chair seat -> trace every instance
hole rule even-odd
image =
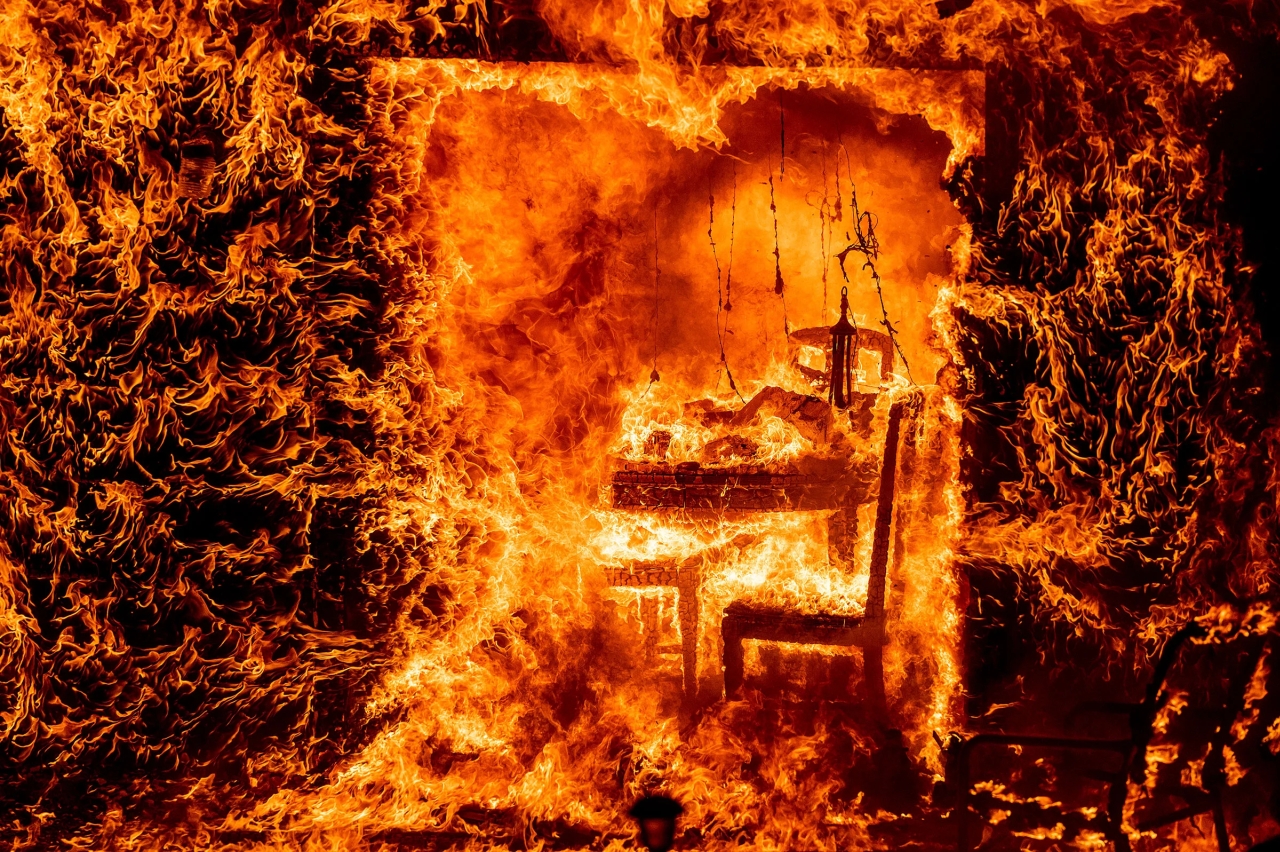
[[[744,640],[751,639],[813,645],[846,646],[862,646],[866,655],[874,654],[877,661],[885,638],[882,620],[829,614],[807,614],[739,601],[726,608],[722,624],[722,634],[724,646],[724,672],[726,696],[734,697],[744,683]]]
[[[727,637],[732,640],[757,639],[805,644],[816,644],[841,646],[865,644],[882,636],[881,625],[869,623],[862,615],[807,614],[783,609],[774,606],[738,601],[726,607],[722,629]]]

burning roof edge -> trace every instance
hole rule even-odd
[[[839,88],[877,110],[896,115],[921,115],[932,129],[945,133],[954,147],[947,166],[948,177],[959,161],[985,153],[986,72],[979,70],[943,70],[870,67],[817,67],[715,66],[683,69],[668,65],[613,65],[559,62],[491,62],[472,59],[403,59],[379,59],[377,71],[397,83],[421,86],[433,100],[468,92],[511,89],[568,107],[578,118],[608,108],[666,131],[676,144],[686,147],[723,144],[724,138],[716,123],[725,104],[746,102],[764,88],[795,89],[802,85]]]

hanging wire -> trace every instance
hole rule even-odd
[[[732,188],[729,254],[727,269],[724,308],[726,312],[732,312],[732,298],[731,294],[734,247],[736,224],[736,199],[738,184],[736,161],[732,165]],[[728,334],[728,316],[725,320],[725,333]]]
[[[879,245],[875,230],[875,216],[869,211],[860,211],[856,195],[856,187],[851,181],[851,210],[854,233],[852,239],[846,231],[846,237],[849,241],[847,247],[836,255],[845,282],[849,284],[849,277],[845,265],[845,259],[851,252],[857,252],[864,257],[863,269],[868,271],[875,286],[882,314],[882,322],[903,365],[910,383],[915,385],[906,356],[900,344],[897,332],[890,320],[884,300],[882,281],[874,262],[879,257]]]
[[[779,116],[780,136],[780,169],[781,179],[785,179],[785,151],[786,147],[785,118],[785,112],[783,100],[785,90],[779,86],[778,93]]]
[[[822,304],[819,322],[824,324],[827,320],[827,313],[829,256],[831,251],[830,228],[830,206],[827,194],[828,179],[827,166],[827,143],[823,139],[821,151],[822,181],[822,188],[817,208],[820,221],[819,241],[820,245],[820,259],[822,263]]]
[[[838,149],[834,160],[836,191],[833,196],[828,190],[832,175],[832,161],[829,150],[829,144],[824,138],[819,149],[821,168],[821,188],[816,194],[812,192],[806,196],[806,202],[815,209],[819,217],[819,262],[821,266],[822,295],[821,310],[819,322],[824,325],[828,320],[829,286],[829,271],[835,237],[835,224],[840,214],[839,154]],[[810,196],[816,199],[810,201]]]
[[[784,282],[780,267],[779,231],[773,174],[771,172],[769,177],[770,197],[770,209],[772,214],[775,243],[773,254],[775,258],[775,295],[784,296]]]
[[[661,272],[659,262],[659,225],[658,202],[655,196],[654,207],[654,232],[653,255],[654,278],[651,317],[652,360],[652,369],[646,394],[651,386],[660,381],[660,375],[658,369],[658,307],[660,278]]]
[[[727,378],[731,389],[742,402],[746,403],[737,387],[728,363],[724,343],[724,334],[721,330],[721,317],[726,305],[722,288],[722,276],[714,234],[714,215],[715,201],[712,180],[709,173],[708,183],[709,224],[707,233],[716,270],[717,292],[717,303],[716,326],[721,368]],[[736,220],[736,181],[735,179],[734,217]],[[720,380],[717,375],[717,387]],[[727,320],[725,326],[727,331]]]
[[[769,178],[770,194],[770,209],[772,214],[775,243],[773,254],[775,258],[775,293],[782,299],[784,326],[784,337],[790,335],[785,294],[785,285],[780,265],[780,254],[779,227],[773,174],[771,169]],[[780,87],[779,92],[780,152],[780,170],[779,181],[785,178],[785,112],[783,106],[783,91]]]
[[[835,197],[834,221],[842,221],[842,193],[840,183],[840,153],[844,152],[847,160],[848,158],[847,151],[845,151],[842,134],[839,134],[838,139],[839,148],[836,153],[835,162],[835,188],[836,192]]]

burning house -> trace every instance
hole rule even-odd
[[[639,849],[631,805],[649,795],[679,802],[676,849],[1243,849],[1280,833],[1280,686],[1275,683],[1277,500],[1271,205],[1279,9],[1255,0],[620,2],[47,3],[9,3],[0,37],[1,296],[0,310],[0,829],[6,848],[148,850]]]

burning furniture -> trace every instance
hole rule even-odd
[[[683,687],[686,698],[691,699],[697,695],[697,638],[699,615],[698,586],[701,580],[701,571],[696,562],[692,560],[675,565],[639,563],[622,568],[606,569],[606,580],[610,586],[636,588],[675,588],[678,598],[678,620],[680,628]],[[652,597],[642,598],[641,621],[646,625],[644,648],[645,661],[650,661],[658,651],[655,626],[658,622],[657,603]]]
[[[1166,643],[1140,702],[1085,702],[1076,706],[1065,718],[1069,727],[1087,715],[1122,717],[1127,722],[1127,734],[1113,737],[1051,736],[1032,734],[981,733],[955,742],[949,749],[947,784],[956,798],[957,849],[962,852],[975,849],[972,822],[982,797],[972,790],[976,754],[994,748],[1026,749],[1034,753],[1110,754],[1118,758],[1113,768],[1087,770],[1083,775],[1106,784],[1106,803],[1091,814],[1066,812],[1059,806],[1044,808],[1037,801],[1019,809],[1018,820],[1030,822],[1038,819],[1066,825],[1073,833],[1083,830],[1097,831],[1122,852],[1131,848],[1125,824],[1127,810],[1137,831],[1149,831],[1211,812],[1218,850],[1230,852],[1230,840],[1223,803],[1227,757],[1235,722],[1246,706],[1249,685],[1274,638],[1269,632],[1246,636],[1233,647],[1206,641],[1206,629],[1194,622],[1174,634]],[[1160,789],[1183,803],[1171,809],[1153,801],[1131,803],[1131,786],[1139,791],[1148,785],[1149,755],[1155,736],[1169,728],[1172,716],[1196,717],[1191,726],[1211,732],[1206,742],[1180,744],[1179,752],[1201,754],[1198,786],[1182,781],[1170,795],[1165,784]],[[1196,698],[1181,697],[1177,706],[1170,706],[1176,691],[1169,686],[1170,673],[1181,661],[1190,642],[1206,645],[1210,652],[1209,669],[1220,675],[1221,695],[1211,690]],[[991,804],[1005,811],[1017,806],[1005,798]],[[1189,713],[1188,700],[1201,705]]]
[[[432,235],[440,237],[442,275],[452,276],[449,344],[476,382],[465,403],[489,407],[485,422],[509,425],[484,437],[511,449],[513,500],[501,502],[505,535],[478,546],[501,556],[484,587],[530,609],[511,641],[538,654],[539,670],[503,670],[493,683],[522,679],[512,697],[553,724],[548,747],[571,743],[552,775],[556,789],[581,800],[612,796],[594,773],[581,789],[559,781],[593,765],[576,744],[599,739],[615,717],[630,732],[598,750],[628,784],[663,768],[650,732],[670,733],[679,714],[678,766],[727,778],[700,749],[725,732],[786,757],[789,718],[820,719],[829,731],[863,718],[887,688],[906,748],[915,749],[923,726],[951,712],[961,675],[956,663],[962,624],[951,548],[960,514],[960,410],[950,398],[947,340],[935,323],[968,236],[937,178],[964,146],[981,144],[981,72],[821,71],[815,79],[769,68],[735,69],[732,93],[716,97],[727,146],[688,145],[629,109],[599,109],[603,101],[643,83],[617,67],[497,66],[432,61],[414,73],[436,108],[428,144]],[[861,226],[859,245],[874,255],[870,218],[853,210],[854,185],[875,204],[883,289],[860,262],[849,265],[850,333],[842,350],[858,373],[841,405],[828,397],[839,251]],[[733,702],[723,714],[695,712],[723,694],[725,661],[733,693],[762,679],[801,701]],[[814,757],[834,773],[860,755],[861,738],[846,758]],[[856,805],[846,805],[847,827],[819,832],[860,830]],[[886,80],[900,80],[905,94],[883,102]],[[776,733],[755,723],[755,711],[780,723]],[[533,681],[551,691],[525,701]],[[880,119],[903,114],[890,130]]]
[[[885,641],[885,600],[901,422],[915,409],[917,400],[894,402],[889,408],[877,490],[868,471],[831,468],[825,473],[776,472],[754,465],[704,469],[700,463],[624,465],[610,480],[614,509],[733,513],[829,510],[828,539],[831,559],[844,568],[852,563],[859,506],[876,505],[866,604],[862,614],[806,613],[744,600],[733,601],[725,610],[721,627],[725,697],[736,697],[744,681],[744,642],[749,639],[803,644],[862,648],[865,700],[875,715],[884,715],[882,648]],[[685,698],[691,701],[697,694],[699,587],[702,575],[695,559],[676,565],[641,563],[605,570],[610,586],[638,588],[669,587],[677,589]],[[793,332],[795,346],[823,347],[826,370],[807,369],[798,358],[792,363],[822,391],[834,365],[833,330],[818,328]],[[893,370],[893,344],[888,334],[861,330],[853,339],[852,361],[864,348],[880,356],[880,379],[887,383]],[[881,393],[855,393],[849,383],[849,393],[841,396],[840,407],[848,408],[854,430],[870,438],[871,410]],[[657,602],[646,601],[641,610],[649,655],[654,644]],[[774,389],[767,389],[745,406],[733,422],[747,422]],[[820,407],[825,418],[830,413],[826,403],[812,396],[793,402],[794,407]]]
[[[859,617],[822,614],[808,615],[740,602],[733,603],[726,609],[722,626],[726,696],[737,694],[744,680],[743,640],[756,639],[793,643],[859,647],[863,649],[863,671],[865,699],[876,715],[884,712],[884,692],[881,648],[885,640],[885,594],[900,429],[907,403],[897,401],[890,409],[878,494],[868,590],[864,614]],[[857,510],[847,501],[839,510],[847,517]]]

